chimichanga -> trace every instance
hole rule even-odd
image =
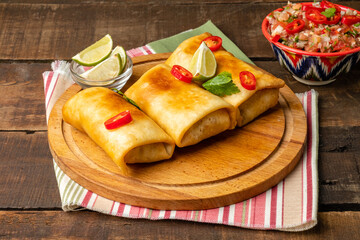
[[[159,64],[149,70],[124,93],[137,103],[144,112],[149,116],[173,138],[177,146],[182,147],[192,145],[226,130],[234,128],[236,124],[235,113],[235,108],[221,98],[212,94],[193,83],[185,83],[175,78],[170,72],[171,68],[165,64]]]
[[[118,94],[109,89],[100,87],[84,89],[68,100],[65,104],[62,111],[64,121],[68,123],[77,129],[84,132],[107,153],[116,164],[126,172],[126,167],[125,163],[137,163],[152,162],[171,158],[175,147],[174,141],[149,117]],[[132,122],[118,128],[111,130],[106,129],[104,123],[106,120],[126,110],[129,110],[132,118]]]
[[[237,125],[240,126],[244,125],[251,121],[259,115],[278,103],[279,89],[285,85],[284,81],[253,65],[236,58],[230,53],[221,48],[214,53],[217,63],[217,69],[216,74],[226,71],[232,74],[233,81],[241,91],[238,93],[223,97],[223,99],[232,105],[237,109]],[[203,40],[212,35],[208,33],[205,33],[200,35],[190,38],[182,42],[169,58],[168,58],[166,62],[169,66],[180,65],[188,70],[193,55],[200,45]],[[256,77],[256,90],[248,90],[243,87],[240,82],[239,75],[240,71],[250,71]]]

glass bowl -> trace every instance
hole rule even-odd
[[[328,84],[336,80],[336,77],[340,74],[349,72],[352,67],[360,60],[360,46],[351,50],[340,52],[329,53],[309,52],[289,47],[284,45],[279,42],[274,42],[268,31],[269,22],[266,16],[262,23],[262,30],[263,34],[270,44],[274,53],[280,64],[282,66],[290,72],[297,81],[309,85],[323,85]],[[354,9],[337,4],[343,11],[349,9],[357,11]],[[311,1],[306,3],[301,4],[311,6]]]
[[[74,61],[73,60],[70,64],[70,68],[71,76],[74,81],[75,82],[83,88],[83,89],[93,87],[100,87],[115,88],[119,90],[124,86],[131,76],[133,72],[133,64],[131,59],[128,55],[127,59],[127,63],[123,72],[118,76],[114,78],[100,81],[96,80],[86,79],[81,76],[80,75],[86,71],[89,70],[90,67],[83,66]]]

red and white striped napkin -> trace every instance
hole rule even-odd
[[[131,218],[142,218],[154,220],[173,219],[230,225],[247,228],[268,230],[299,231],[311,228],[317,224],[318,186],[317,162],[318,156],[318,127],[317,92],[312,90],[297,95],[304,107],[308,123],[308,132],[307,145],[302,158],[294,171],[276,186],[259,195],[242,202],[214,209],[193,211],[157,210],[129,205],[104,198],[82,187],[67,176],[53,160],[54,167],[62,203],[63,211],[72,211],[82,209],[88,209],[115,216]],[[43,72],[47,120],[55,102],[67,88],[73,84],[69,72],[69,63],[62,61],[56,61],[51,64],[52,71]],[[130,50],[126,53],[131,57],[156,53],[148,45]]]

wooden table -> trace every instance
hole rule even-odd
[[[256,239],[260,238],[273,239],[291,238],[298,239],[351,239],[360,234],[360,64],[357,64],[351,72],[338,78],[336,82],[326,86],[312,87],[298,83],[276,61],[269,45],[262,35],[260,27],[263,18],[272,10],[284,4],[274,0],[259,0],[255,2],[240,0],[235,1],[175,0],[167,2],[158,0],[152,1],[139,0],[133,1],[111,1],[100,3],[94,0],[83,1],[59,0],[17,0],[11,1],[1,0],[0,8],[0,162],[0,238],[76,238],[165,239]],[[320,133],[319,158],[319,224],[311,230],[298,233],[288,233],[273,231],[257,231],[225,226],[170,220],[156,221],[119,218],[88,211],[68,213],[63,212],[53,169],[52,157],[48,148],[43,89],[42,72],[50,69],[50,63],[55,59],[69,60],[73,55],[107,33],[111,34],[116,44],[121,44],[127,49],[143,45],[148,42],[172,35],[205,23],[209,18],[259,66],[285,80],[287,85],[295,92],[303,92],[312,88],[319,92]],[[360,9],[360,1],[339,1],[344,5]]]

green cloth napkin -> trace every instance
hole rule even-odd
[[[147,45],[151,47],[156,53],[160,53],[173,52],[177,48],[180,43],[189,38],[207,32],[211,33],[213,35],[221,37],[223,41],[223,46],[226,50],[230,52],[236,57],[246,62],[254,64],[228,37],[209,20],[204,24],[200,27],[183,32],[170,37],[155,41],[148,44]]]

